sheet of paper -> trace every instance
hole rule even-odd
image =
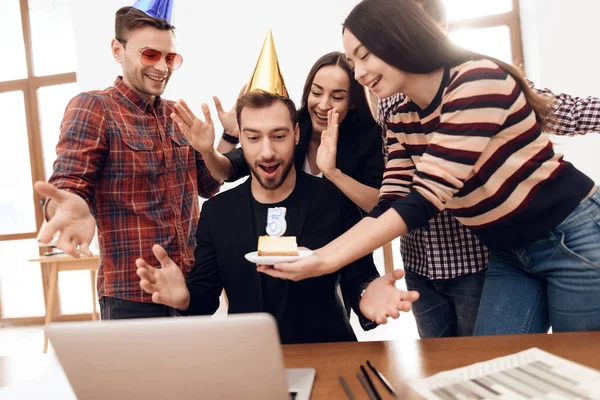
[[[414,389],[427,399],[437,400],[472,399],[569,399],[592,400],[597,399],[600,392],[600,372],[591,369],[533,347],[532,348],[521,352],[460,368],[439,373],[411,384]]]

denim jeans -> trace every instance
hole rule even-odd
[[[547,238],[535,242],[523,248],[507,251],[492,251],[476,324],[475,335],[534,333],[547,332],[550,327],[556,332],[600,329],[600,191],[596,190],[592,196],[585,200],[560,224],[548,233]]]
[[[145,318],[154,318],[171,316],[169,307],[160,304],[150,303],[145,303],[110,297],[103,296],[99,301],[101,314],[101,320],[122,319]]]
[[[437,279],[433,280],[410,271],[406,270],[405,281],[409,290],[417,290],[420,294],[420,299],[413,304],[412,310],[415,317],[420,338],[454,337],[459,336],[469,336],[473,333],[486,272],[485,269],[479,272],[450,279]]]

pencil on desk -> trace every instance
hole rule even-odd
[[[358,379],[367,393],[368,395],[370,400],[377,400],[377,398],[367,383],[365,378],[362,372],[358,370],[357,377]]]
[[[369,367],[375,374],[383,384],[389,392],[391,394],[395,396],[395,397],[399,397],[397,393],[393,388],[388,380],[383,375],[379,370],[377,370],[375,366],[371,364],[369,360],[366,362]]]
[[[353,393],[347,384],[347,383],[343,377],[339,375],[339,379],[342,386],[349,400],[355,400]]]
[[[376,400],[381,400],[381,396],[379,394],[370,377],[363,365],[360,365],[360,369],[362,372],[368,385],[373,393]]]

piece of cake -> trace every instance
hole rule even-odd
[[[299,254],[298,248],[295,236],[284,236],[278,237],[264,236],[260,236],[258,243],[258,256],[298,256]]]

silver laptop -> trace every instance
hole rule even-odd
[[[47,334],[72,388],[78,399],[228,399],[309,399],[316,371],[310,368],[285,370],[276,324],[272,316],[263,313],[212,317],[143,319],[97,322],[55,323],[46,328]]]

